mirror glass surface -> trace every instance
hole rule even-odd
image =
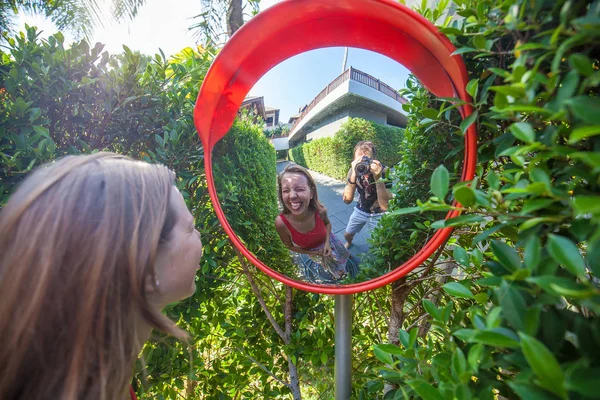
[[[425,215],[396,215],[385,210],[414,206],[417,199],[426,200],[430,195],[429,188],[431,173],[441,163],[451,172],[451,180],[459,178],[463,154],[461,150],[463,138],[455,134],[456,126],[424,120],[422,124],[430,124],[431,142],[411,145],[412,132],[405,130],[411,112],[410,99],[399,94],[405,87],[419,88],[419,83],[404,66],[383,55],[357,48],[330,47],[299,54],[277,65],[261,78],[249,92],[238,112],[238,117],[228,133],[213,149],[213,168],[219,201],[232,228],[248,249],[270,268],[295,280],[321,285],[341,285],[367,281],[391,271],[409,259],[424,245],[434,232],[426,226]],[[439,110],[443,104],[421,87],[419,99],[430,97],[433,110]],[[380,244],[396,240],[408,243],[404,248],[383,249]],[[308,175],[298,167],[307,167]],[[439,212],[439,220],[446,214]]]

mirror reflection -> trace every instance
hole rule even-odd
[[[404,250],[390,256],[385,249],[378,248],[372,237],[392,234],[411,235],[411,229],[420,218],[413,216],[408,226],[388,211],[393,202],[397,208],[413,206],[417,198],[426,199],[422,189],[429,186],[429,176],[415,177],[399,164],[408,149],[405,130],[410,108],[407,100],[398,92],[409,82],[417,82],[407,69],[389,58],[366,50],[351,48],[326,48],[300,54],[276,66],[257,83],[243,102],[233,127],[213,150],[215,180],[220,201],[229,223],[248,249],[269,267],[294,279],[316,284],[339,285],[364,281],[389,272],[411,257],[428,240],[428,233],[415,234],[414,248]],[[435,143],[447,150],[422,155],[422,165],[436,166],[446,161],[439,154],[448,152],[451,146],[449,137]],[[462,154],[452,154],[459,161]]]

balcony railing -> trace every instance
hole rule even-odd
[[[324,98],[330,93],[346,81],[351,80],[357,81],[381,92],[402,104],[406,104],[407,100],[399,94],[390,86],[368,74],[351,67],[346,70],[323,89],[305,108],[301,113],[299,118],[292,125],[290,132],[293,132],[296,127],[305,116]]]

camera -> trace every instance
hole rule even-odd
[[[367,174],[370,170],[370,165],[372,162],[371,158],[367,156],[363,156],[361,161],[355,165],[355,171],[357,176],[361,176]]]

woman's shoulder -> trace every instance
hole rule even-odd
[[[317,207],[317,212],[322,219],[326,217],[327,217],[327,209],[325,206],[321,205]]]
[[[275,219],[275,225],[276,229],[287,229],[287,224],[285,218],[286,217],[282,214],[279,214]]]

